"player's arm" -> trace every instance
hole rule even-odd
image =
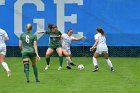
[[[96,39],[95,42],[92,47],[95,48],[96,48],[97,45],[99,41],[100,40]]]
[[[38,59],[39,61],[40,59],[39,54],[38,54],[37,41],[34,41],[34,47],[36,55]]]
[[[62,44],[62,48],[65,48],[65,42],[63,40],[63,36],[60,36],[61,44]]]
[[[22,50],[22,33],[20,36],[19,45],[19,49]]]
[[[63,33],[61,36],[61,40],[62,48],[65,48],[65,42],[63,41],[64,35]]]
[[[37,31],[38,34],[43,34],[47,31],[43,30],[45,31]]]
[[[90,49],[90,51],[93,51],[96,47],[99,41],[98,38],[99,37],[97,33],[94,37],[95,39],[95,43],[93,45]]]
[[[90,51],[93,51],[96,47],[99,41],[98,39],[95,39],[95,43],[93,45],[90,49]]]
[[[84,36],[82,36],[78,38],[74,38],[71,40],[77,40],[75,41],[80,40],[84,39]]]
[[[9,39],[8,34],[5,32],[3,33],[5,37],[5,41],[8,41]]]
[[[37,31],[38,34],[45,34],[43,33],[48,34],[51,32],[48,30],[44,31],[46,30],[42,31]]]
[[[22,42],[23,41],[19,40],[19,49],[22,50]]]
[[[58,36],[60,39],[62,47],[62,48],[66,47],[63,45],[65,45],[63,41],[63,37],[64,33],[63,35],[59,30],[59,36]]]

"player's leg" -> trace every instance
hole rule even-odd
[[[60,47],[59,46],[56,50],[57,54],[58,52],[59,57],[59,61],[60,65],[58,69],[59,70],[63,69],[62,68],[63,59],[62,52],[62,48]]]
[[[70,56],[69,54],[71,60],[72,60],[72,56],[70,52]]]
[[[72,62],[72,58],[71,51],[70,49],[67,49],[67,53],[68,53],[71,60]]]
[[[3,49],[0,53],[0,63],[6,71],[7,72],[7,76],[10,77],[11,76],[11,72],[9,68],[7,63],[5,62],[4,61],[6,52],[6,48],[5,46],[4,51]],[[0,50],[1,50],[1,49],[0,48]]]
[[[108,56],[108,52],[104,52],[104,57],[107,63],[111,70],[112,71],[114,71],[112,63],[109,58]]]
[[[31,82],[29,80],[29,57],[25,55],[28,55],[24,53],[22,54],[24,67],[24,71],[27,81],[27,83]]]
[[[67,67],[67,69],[71,69],[70,64],[72,62],[69,56],[69,55],[66,50],[62,49],[63,56],[65,56],[67,63],[66,69]]]
[[[72,61],[72,55],[70,53],[70,56],[69,56],[71,60],[70,65],[75,66],[77,65]]]
[[[48,70],[50,66],[50,56],[53,52],[54,50],[52,48],[48,48],[46,54],[46,60],[47,66],[46,64],[45,70]]]
[[[72,59],[71,50],[69,49],[67,49],[67,53],[68,53],[71,60],[70,65],[75,66],[77,65],[73,63]]]
[[[97,58],[99,57],[99,53],[97,52],[95,52],[93,58],[93,64],[95,69],[92,71],[94,72],[98,71],[98,65]]]
[[[30,58],[32,62],[33,71],[35,76],[36,82],[40,82],[38,78],[38,72],[36,64],[36,56],[35,58],[36,54],[31,54]]]

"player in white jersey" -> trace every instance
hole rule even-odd
[[[98,58],[100,54],[104,54],[104,57],[107,62],[107,63],[109,66],[111,71],[114,71],[112,63],[109,58],[108,55],[108,48],[106,44],[106,39],[103,29],[99,27],[97,27],[96,31],[97,29],[97,33],[94,38],[95,38],[95,42],[93,46],[93,47],[90,48],[90,51],[93,51],[96,47],[96,50],[93,57],[93,64],[95,68],[93,71],[94,72],[98,71],[98,65],[97,58]]]
[[[71,69],[70,65],[75,66],[76,66],[72,61],[71,50],[70,49],[71,41],[74,40],[80,40],[84,38],[84,36],[79,37],[81,38],[76,38],[72,36],[73,32],[74,31],[70,28],[67,32],[67,34],[62,34],[62,48],[63,54],[66,58],[67,62],[67,67],[65,68],[70,69]]]
[[[0,63],[6,71],[9,78],[11,76],[11,72],[6,62],[4,62],[5,57],[6,53],[6,46],[5,41],[9,40],[9,38],[6,32],[2,29],[0,29]]]

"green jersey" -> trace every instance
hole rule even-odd
[[[35,50],[33,46],[34,46],[34,41],[37,41],[37,36],[30,32],[25,32],[20,35],[20,39],[22,42],[22,53],[35,53]]]
[[[50,39],[49,43],[49,47],[54,48],[56,48],[61,47],[61,43],[60,36],[62,35],[60,31],[53,32],[50,30],[46,31],[45,33],[49,35]]]

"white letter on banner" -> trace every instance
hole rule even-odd
[[[83,0],[54,0],[54,3],[58,4],[57,5],[57,25],[60,31],[62,31],[62,33],[64,33],[65,27],[65,22],[77,23],[77,14],[73,14],[70,16],[65,16],[65,11],[64,13],[65,7],[64,8],[65,4],[70,4],[77,3],[79,5],[83,5]],[[83,32],[79,32],[78,33],[78,34],[74,34],[77,36],[75,37],[79,37],[79,33],[81,34],[80,35],[80,36],[83,35]]]
[[[40,0],[20,0],[16,1],[16,2],[14,6],[14,33],[17,34],[15,35],[19,37],[22,32],[22,9],[23,5],[27,3],[36,5],[37,9],[37,11],[44,11],[45,10],[44,7],[45,7],[43,2]],[[33,22],[37,24],[37,30],[44,29],[44,19],[33,19]],[[38,38],[42,36],[38,35],[37,34]]]
[[[5,5],[5,0],[0,0],[0,5]]]

